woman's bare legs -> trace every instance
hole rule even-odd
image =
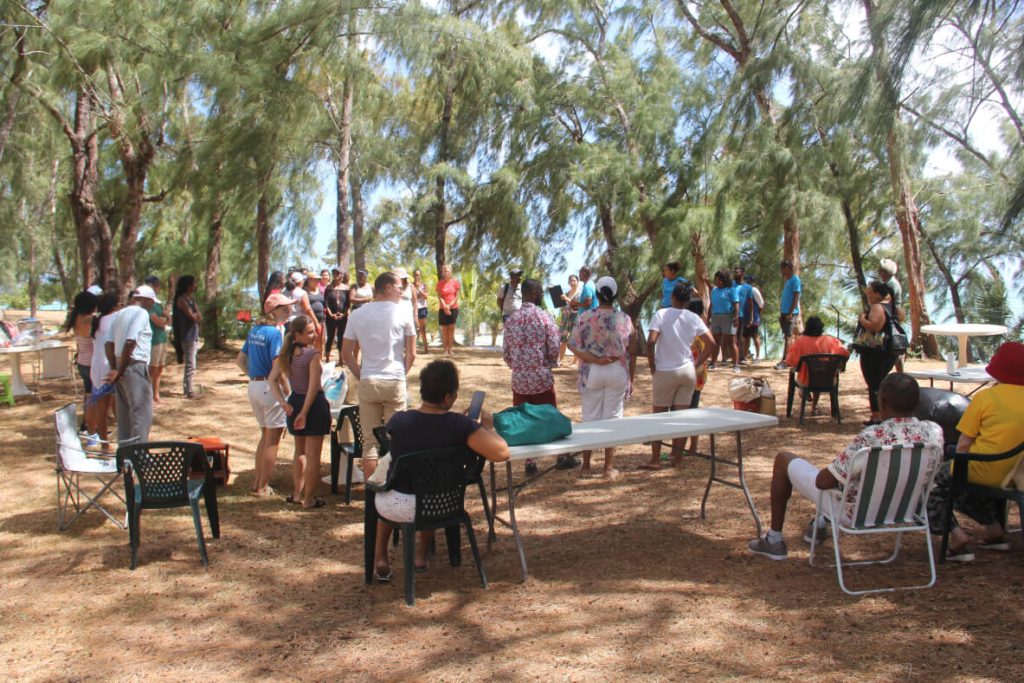
[[[303,498],[303,492],[302,487],[304,479],[306,466],[306,457],[304,453],[305,443],[306,436],[294,436],[294,452],[292,464],[292,471],[293,487],[292,502],[297,503],[301,502]]]
[[[422,342],[425,354],[429,354],[429,348],[426,330],[426,320],[418,317],[417,322],[417,332],[418,336]]]
[[[613,467],[613,461],[615,453],[615,447],[608,447],[610,448],[605,448],[604,457],[603,477],[607,479],[618,479],[620,472]]]
[[[160,398],[160,382],[163,370],[163,366],[155,367],[151,366],[149,369],[150,378],[153,392],[153,402],[156,404],[160,404],[163,402]]]
[[[311,435],[304,437],[304,446],[305,460],[302,503],[304,507],[311,507],[315,505],[317,488],[320,481],[320,468],[321,452],[324,436],[320,435]]]
[[[257,495],[263,496],[270,495],[270,489],[269,485],[276,462],[279,445],[284,429],[280,428],[263,428],[256,451],[254,480],[252,490]]]

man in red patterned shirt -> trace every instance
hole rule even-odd
[[[539,307],[543,296],[542,284],[534,279],[527,279],[521,284],[522,306],[509,317],[504,326],[503,358],[512,371],[513,405],[518,406],[524,403],[557,405],[552,368],[557,366],[560,338],[558,327],[551,316]],[[560,458],[559,465],[563,468],[573,467],[572,459]],[[536,473],[536,467],[532,460],[526,462],[527,474]]]

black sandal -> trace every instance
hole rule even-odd
[[[326,501],[322,498],[315,498],[314,503],[309,506],[302,505],[302,509],[308,510],[311,509],[315,509],[323,507],[326,505]]]

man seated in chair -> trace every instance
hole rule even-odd
[[[791,368],[795,368],[799,363],[801,357],[816,354],[834,354],[848,358],[850,354],[840,340],[824,333],[824,325],[819,316],[811,316],[806,322],[803,333],[794,340],[785,358],[786,364]],[[808,368],[805,364],[800,370],[797,378],[800,384],[806,386],[809,382],[809,373]],[[813,392],[811,415],[818,415],[818,403],[821,392]]]
[[[999,347],[985,370],[998,384],[977,392],[956,427],[961,435],[957,444],[957,452],[994,455],[1008,452],[1024,442],[1024,343],[1006,342]],[[1010,549],[1004,537],[1004,501],[976,494],[962,493],[953,501],[954,509],[964,513],[986,528],[978,548],[1005,551]],[[945,512],[951,494],[952,476],[952,463],[937,473],[928,505],[929,520],[932,533],[940,535],[946,531]],[[969,462],[968,483],[999,488],[1007,485],[1006,479],[1014,472],[1022,455],[992,462]],[[959,525],[954,515],[946,560],[957,562],[972,562],[975,556],[968,548],[969,536]]]
[[[787,505],[794,488],[806,498],[816,504],[821,490],[840,489],[857,484],[852,478],[853,457],[860,449],[890,445],[920,443],[942,449],[943,435],[941,428],[933,422],[918,420],[913,414],[919,399],[919,386],[915,379],[904,373],[894,373],[887,376],[882,383],[879,392],[881,423],[864,428],[842,452],[823,470],[790,452],[782,451],[776,455],[771,486],[771,515],[770,530],[763,536],[749,542],[748,548],[751,552],[776,560],[785,560],[788,553],[782,534]],[[827,537],[825,519],[812,519],[804,538],[810,544],[813,534],[817,534],[819,543]]]

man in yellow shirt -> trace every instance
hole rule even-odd
[[[961,434],[957,447],[958,452],[997,454],[1008,452],[1024,442],[1024,343],[1006,342],[1000,346],[986,370],[999,384],[978,392],[956,426]],[[985,526],[985,535],[978,547],[1005,552],[1010,548],[1004,537],[1003,518],[1003,501],[978,495],[960,494],[953,502],[954,508]],[[993,462],[969,462],[968,479],[971,483],[1000,488],[1020,460],[1019,456]],[[929,501],[929,515],[931,531],[939,535],[945,531],[944,512],[949,501],[952,478],[950,467],[939,470]],[[974,556],[967,547],[970,538],[953,518],[947,560],[961,562],[973,561]]]

